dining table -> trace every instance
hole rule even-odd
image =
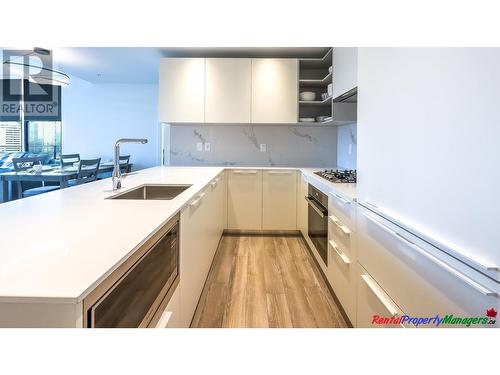
[[[78,178],[78,167],[74,166],[70,166],[62,168],[59,166],[44,165],[42,171],[38,173],[32,170],[22,171],[17,172],[13,171],[0,173],[0,179],[2,187],[2,202],[6,202],[12,198],[9,195],[9,190],[12,191],[12,189],[9,189],[9,184],[19,181],[24,182],[55,182],[59,183],[61,189],[68,187],[68,181]],[[114,162],[102,162],[99,167],[99,173],[113,172]]]

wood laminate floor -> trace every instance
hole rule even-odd
[[[244,236],[227,235],[222,238],[192,323],[191,327],[281,327],[285,328],[298,327],[347,327],[345,322],[313,259],[302,237],[296,236]]]

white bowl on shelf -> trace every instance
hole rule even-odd
[[[299,94],[299,97],[301,101],[314,101],[316,98],[316,93],[314,92],[308,91],[304,91]]]
[[[305,123],[308,122],[315,122],[315,118],[309,117],[302,117],[304,118],[299,118],[299,122],[302,122],[300,123],[305,122]]]

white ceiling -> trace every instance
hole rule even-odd
[[[74,48],[57,48],[53,50],[55,64],[58,68],[71,76],[77,77],[93,83],[157,83],[159,61],[160,57],[292,57],[321,57],[328,51],[328,47],[309,47],[249,48],[161,48],[131,47],[76,47]]]

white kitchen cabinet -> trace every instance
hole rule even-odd
[[[205,92],[205,122],[210,123],[250,123],[251,119],[250,108],[251,110],[251,59],[237,58],[206,58],[206,65]]]
[[[498,283],[438,249],[407,231],[371,211],[358,205],[357,222],[358,261],[369,273],[399,307],[412,316],[430,316],[452,314],[459,317],[485,317],[486,309],[493,308],[498,311],[500,307],[500,288]]]
[[[338,298],[344,310],[352,324],[354,325],[356,321],[356,274],[355,261],[354,257],[333,239],[331,239],[329,234],[328,251],[328,265],[327,278],[335,294]]]
[[[228,229],[241,230],[262,230],[262,171],[258,170],[243,169],[241,170],[231,170],[228,174],[228,192],[227,196],[228,214]]]
[[[308,206],[307,202],[304,197],[308,195],[308,183],[306,177],[300,171],[297,175],[297,186],[298,190],[297,199],[297,228],[302,234],[305,238],[308,234]]]
[[[298,59],[279,59],[265,58],[263,59],[252,59],[252,93],[251,123],[296,123],[298,120]]]
[[[220,174],[208,186],[195,196],[181,212],[180,227],[180,281],[179,285],[180,291],[181,327],[189,327],[195,311],[213,260],[222,232],[223,214],[217,210],[224,205],[225,196],[224,191],[224,184],[217,180]]]
[[[384,317],[400,317],[405,314],[401,310],[387,294],[368,273],[363,267],[357,264],[357,296],[356,328],[409,328],[412,326],[399,324],[385,325],[373,324],[374,316]]]
[[[335,47],[333,50],[333,98],[336,98],[356,87],[357,87],[358,49],[353,47]]]
[[[160,122],[171,123],[181,123],[204,122],[205,118],[205,59],[201,58],[165,58],[160,60],[159,75],[159,118]]]
[[[422,235],[433,240],[442,249],[500,282],[500,232],[498,228],[500,169],[497,164],[500,159],[500,126],[493,125],[500,114],[497,97],[500,84],[500,48],[359,48],[359,76],[360,98],[358,110],[359,119],[357,157],[359,173],[358,200],[361,204],[373,203],[399,222],[418,231]],[[431,92],[432,98],[422,107],[421,98],[428,97]],[[388,172],[392,178],[383,178]]]
[[[263,177],[262,193],[263,197],[263,210],[262,229],[267,230],[296,230],[297,226],[296,200],[297,194],[297,174],[295,170],[263,170]]]

